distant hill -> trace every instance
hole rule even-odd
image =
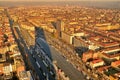
[[[85,6],[92,7],[103,8],[107,8],[116,9],[114,8],[120,9],[120,1],[68,1],[54,2],[30,2],[26,1],[22,2],[22,1],[17,2],[5,1],[0,1],[0,6],[10,6],[8,7],[12,6],[10,7],[19,6],[31,6],[46,5],[54,5],[52,6],[56,5],[63,6],[67,4],[70,5],[76,5]]]

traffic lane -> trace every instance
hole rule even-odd
[[[38,56],[35,57],[36,59],[36,61],[32,58],[32,57],[29,53],[28,55],[30,56],[28,56],[30,60],[31,64],[33,67],[35,71],[39,77],[40,79],[45,80],[46,80],[44,76],[43,78],[43,72],[42,74],[37,64],[36,63],[37,60],[38,63],[39,61],[40,66],[45,69],[42,70],[45,70],[46,73],[48,73],[42,61],[42,60],[39,59]],[[20,35],[20,33],[18,29],[17,30],[18,32],[22,43],[24,43],[24,45],[26,44],[25,43],[23,39],[22,40],[22,35]],[[54,80],[52,76],[49,76],[49,78],[50,80]],[[26,49],[26,51],[29,52],[27,48]],[[25,48],[26,47],[28,46],[25,46]],[[29,43],[28,42],[28,44],[29,44]],[[34,54],[35,54],[35,53],[34,52]],[[50,74],[50,73],[49,72],[49,74]]]
[[[38,74],[36,75],[38,75],[40,79],[44,79],[44,78],[39,68],[36,63],[31,54],[28,54],[30,62],[30,63],[34,69],[36,71],[34,72]]]
[[[18,29],[17,27],[16,29],[20,38],[20,40],[23,44],[24,46],[24,50],[25,48],[26,52],[29,52],[27,53],[28,55],[28,57],[30,61],[30,63],[39,77],[40,79],[44,79],[44,78],[40,70],[39,69],[39,68],[36,63],[34,59],[32,58],[31,54],[28,54],[30,53],[26,45],[24,40],[23,39],[19,30]]]
[[[66,61],[66,59],[61,55],[60,55],[59,51],[58,51],[54,48],[50,46],[50,48],[52,55],[53,60],[56,60],[57,61],[57,65],[61,68],[70,79],[71,80],[85,80],[83,74],[73,67],[73,65]]]
[[[53,76],[52,78],[52,76],[43,62],[43,60],[37,55],[35,55],[36,62],[38,62],[38,65],[39,63],[41,70],[42,68],[43,73],[42,74],[44,73],[50,75],[48,76],[50,80],[55,80]]]
[[[22,28],[21,27],[21,31],[23,35],[23,37],[24,37],[26,41],[28,46],[31,47],[29,46],[34,45],[34,40],[30,35],[28,31]]]

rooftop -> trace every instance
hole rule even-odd
[[[101,62],[105,62],[101,59],[96,59],[90,62],[94,64]]]

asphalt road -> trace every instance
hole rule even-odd
[[[81,72],[74,68],[72,64],[71,64],[67,61],[66,60],[60,53],[61,52],[57,51],[54,47],[49,46],[50,48],[51,53],[53,61],[54,60],[56,60],[58,65],[65,73],[70,79],[71,80],[85,80],[83,74]],[[32,63],[33,65],[34,63],[34,67],[37,67],[35,63],[31,61]],[[35,58],[39,61],[37,57]],[[29,36],[29,35],[28,34],[28,36]],[[30,56],[30,55],[29,54],[29,56]],[[32,59],[31,58],[31,60],[32,60]],[[37,72],[38,72],[38,71],[37,70]]]
[[[20,27],[22,35],[26,42],[26,43],[28,46],[29,47],[32,45],[34,45],[34,41],[35,41],[30,35],[27,30],[23,29]]]
[[[50,46],[51,53],[53,60],[56,60],[57,62],[58,67],[60,67],[70,79],[71,80],[85,80],[83,74],[79,71],[73,67],[73,65],[67,61],[66,61],[65,57],[62,56],[59,51],[54,48],[55,47]]]
[[[84,80],[83,74],[81,73],[77,69],[74,68],[73,65],[66,61],[66,59],[62,55],[60,55],[59,51],[56,50],[56,49],[50,46],[50,50],[52,55],[53,60],[56,60],[57,61],[58,66],[65,72],[66,75],[70,78],[70,80]],[[32,56],[29,55],[30,56],[30,58],[32,61],[35,61],[33,60]],[[20,36],[22,42],[25,44],[25,42],[22,40],[22,37]],[[38,68],[36,64],[33,66],[36,67],[35,69],[37,69]],[[31,63],[34,64],[34,62]],[[19,33],[19,32],[18,32]],[[19,35],[20,35],[20,34]],[[39,72],[38,73],[39,73]]]

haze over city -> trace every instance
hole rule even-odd
[[[120,80],[120,0],[0,0],[0,80]]]
[[[106,8],[117,9],[115,8],[119,9],[120,7],[119,3],[120,5],[120,0],[0,0],[0,6],[7,6],[11,7],[16,6],[34,6],[49,5],[60,5],[58,6],[63,5],[73,5],[86,6],[93,7],[102,8]]]
[[[51,1],[50,2],[56,1],[60,2],[58,1],[120,1],[120,0],[0,0],[1,1],[41,1],[45,2],[43,1],[47,2]]]

